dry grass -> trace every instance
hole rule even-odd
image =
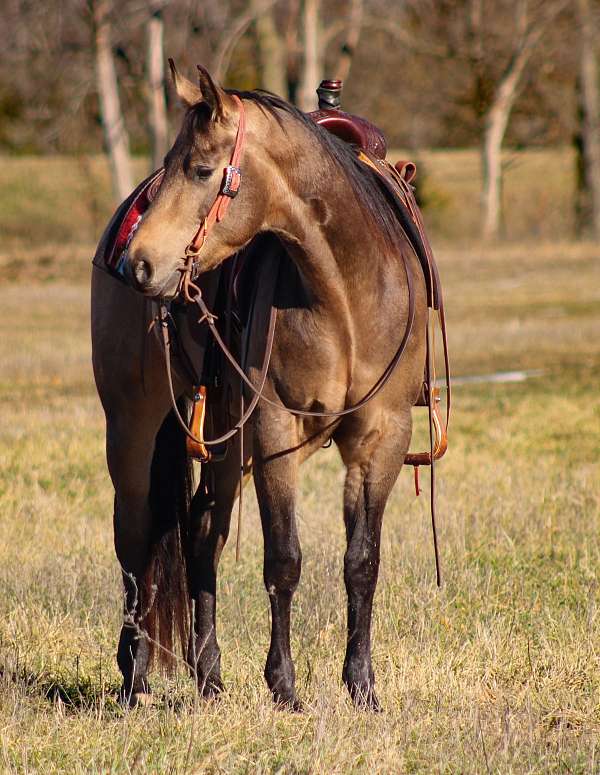
[[[220,576],[219,626],[227,691],[219,703],[196,705],[187,677],[154,678],[156,706],[123,714],[113,699],[119,681],[114,659],[120,608],[118,569],[112,552],[111,491],[103,458],[103,419],[93,388],[89,358],[87,285],[67,283],[1,285],[0,354],[0,507],[3,519],[0,552],[0,768],[7,772],[402,773],[406,772],[597,773],[600,718],[598,583],[600,508],[599,439],[600,271],[596,246],[562,246],[535,250],[519,246],[491,251],[448,251],[442,255],[456,373],[520,367],[546,368],[546,378],[513,385],[474,385],[457,388],[450,452],[440,468],[439,506],[445,587],[435,589],[426,503],[413,497],[410,472],[403,472],[385,515],[382,568],[374,625],[374,660],[384,713],[378,716],[354,712],[340,683],[345,611],[342,572],[341,469],[335,450],[322,450],[305,468],[298,516],[305,560],[301,585],[294,606],[293,642],[300,692],[309,710],[300,716],[274,711],[261,675],[268,643],[267,599],[262,587],[260,530],[255,503],[249,498],[241,562],[236,565],[229,545]],[[88,266],[80,261],[70,276],[83,276]]]
[[[71,255],[83,256],[82,245],[91,251],[112,211],[110,177],[107,163],[103,157],[83,156],[78,158],[54,157],[1,157],[3,183],[0,189],[0,278],[20,278],[34,267],[37,274],[43,278],[65,277],[72,269]],[[511,240],[568,239],[573,233],[574,158],[571,148],[503,152],[503,162],[505,170],[503,200],[505,208],[504,233]],[[468,244],[479,236],[480,159],[476,149],[422,151],[415,155],[412,151],[393,150],[388,154],[390,159],[415,158],[418,167],[417,184],[429,229],[437,240]],[[147,159],[137,158],[134,163],[135,178],[140,180],[149,172]]]
[[[552,148],[526,151],[505,150],[502,155],[504,172],[502,200],[504,210],[502,223],[504,235],[513,240],[565,239],[572,235],[574,226],[574,213],[575,159],[571,148]],[[479,234],[480,212],[479,206],[481,167],[479,154],[473,149],[458,150],[436,150],[420,152],[417,157],[418,172],[417,181],[422,197],[428,225],[434,235],[442,239],[467,243]],[[395,154],[391,158],[406,157],[406,154]]]

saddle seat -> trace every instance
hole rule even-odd
[[[385,160],[387,152],[387,143],[384,135],[380,129],[362,117],[347,113],[340,108],[341,102],[342,80],[323,80],[317,90],[319,101],[319,109],[308,114],[314,122],[344,141],[355,146],[367,154],[379,160]],[[397,171],[407,183],[411,183],[416,174],[416,166],[412,161],[400,160],[394,165]]]

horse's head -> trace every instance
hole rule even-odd
[[[263,222],[268,196],[261,169],[264,163],[261,153],[262,143],[253,143],[250,154],[244,138],[240,138],[241,100],[217,87],[207,71],[200,67],[198,86],[181,76],[171,61],[171,69],[177,94],[186,109],[184,121],[173,146],[165,158],[165,175],[156,198],[146,213],[129,246],[126,273],[133,285],[145,295],[171,297],[175,293],[185,264],[186,248],[190,254],[203,239],[202,227],[208,215],[210,227],[201,251],[195,260],[199,271],[207,271],[241,248],[259,231]],[[256,137],[262,128],[260,111],[254,111],[253,126],[246,126],[247,138]],[[229,183],[225,180],[227,171],[232,164],[242,167],[243,182],[240,187],[235,171]],[[239,159],[232,159],[236,146],[239,151]],[[223,204],[217,216],[215,202]]]

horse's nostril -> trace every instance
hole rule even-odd
[[[140,288],[146,287],[149,283],[152,277],[153,271],[152,265],[147,260],[139,260],[134,263],[133,270],[133,274],[135,281]]]

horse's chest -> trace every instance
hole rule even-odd
[[[269,377],[280,399],[287,405],[304,410],[336,409],[343,407],[349,384],[349,353],[341,337],[333,330],[329,330],[307,316],[283,316],[278,322],[275,344]]]

